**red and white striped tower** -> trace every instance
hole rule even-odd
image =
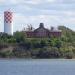
[[[13,35],[13,26],[12,21],[13,23],[12,18],[13,16],[11,11],[5,11],[4,14],[4,32],[10,35]]]

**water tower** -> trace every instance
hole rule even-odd
[[[12,18],[13,16],[11,11],[5,11],[4,14],[4,32],[10,35],[13,35],[13,26],[12,22],[13,22]]]

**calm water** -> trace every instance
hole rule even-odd
[[[55,59],[51,60],[53,59],[49,60],[17,60],[19,59],[15,60],[8,60],[0,59],[0,75],[75,75],[75,60],[62,60],[64,59],[60,60],[61,59],[57,60],[53,60]]]

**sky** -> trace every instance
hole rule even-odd
[[[46,28],[50,28],[52,26],[56,27],[61,25],[61,26],[63,25],[70,28],[71,29],[75,31],[75,0],[0,0],[0,32],[3,32],[4,30],[4,11],[11,10],[13,13],[13,30],[16,31],[22,30],[24,27],[28,27],[26,26],[30,24],[35,28],[37,28],[41,22],[44,23],[44,24]]]

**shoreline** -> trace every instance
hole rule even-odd
[[[42,59],[36,58],[38,59],[28,58],[0,58],[0,60],[14,60],[12,59],[17,60],[15,59],[24,60],[75,60],[75,58],[71,59],[59,58],[58,59],[56,58],[46,59]]]

